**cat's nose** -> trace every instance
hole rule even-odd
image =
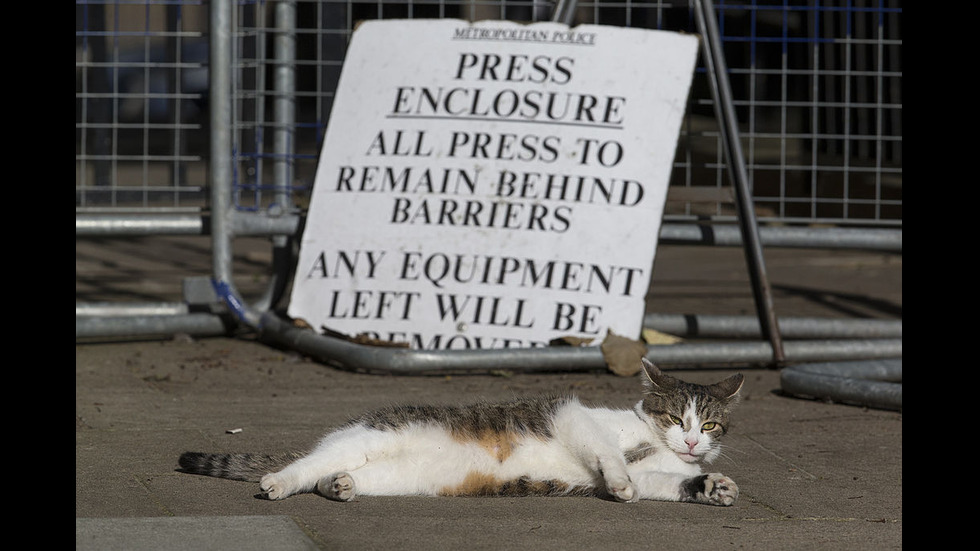
[[[686,438],[684,442],[688,444],[689,450],[693,451],[693,450],[698,443],[698,440],[695,438]]]

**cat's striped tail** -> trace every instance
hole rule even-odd
[[[182,472],[214,477],[252,482],[259,482],[261,477],[267,474],[279,471],[287,465],[304,455],[296,452],[277,454],[223,453],[185,452],[180,457],[178,461]]]

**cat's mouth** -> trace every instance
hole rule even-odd
[[[692,453],[682,452],[676,452],[679,457],[684,461],[689,463],[693,463],[698,461],[702,458],[700,456]]]

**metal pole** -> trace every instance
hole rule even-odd
[[[729,174],[736,192],[736,201],[750,278],[756,302],[756,308],[764,336],[772,344],[774,362],[778,365],[785,361],[782,341],[773,305],[771,290],[765,270],[758,229],[738,129],[721,41],[714,9],[710,0],[692,0],[695,7],[698,25],[705,41],[704,56],[713,95],[717,121],[721,128],[722,141],[729,166]]]
[[[891,338],[902,338],[902,320],[886,319],[871,319],[784,317],[779,319],[781,336],[791,339],[863,338],[868,339]],[[692,314],[661,314],[649,313],[644,318],[644,327],[681,337],[696,338],[760,338],[761,334],[759,320],[752,316],[700,315]]]
[[[128,213],[110,212],[76,212],[76,237],[92,236],[187,235],[210,235],[210,217],[199,213],[149,212]],[[902,229],[869,229],[789,227],[759,227],[759,234],[763,245],[775,247],[841,249],[861,249],[902,253]],[[695,244],[719,246],[743,246],[741,229],[735,225],[709,225],[678,223],[665,223],[661,226],[659,242],[663,244]],[[301,214],[278,211],[266,213],[235,212],[233,229],[235,236],[295,236],[302,222]]]
[[[782,388],[784,392],[798,396],[883,409],[902,410],[902,359],[885,359],[854,362],[839,362],[804,364],[785,368],[780,375]]]
[[[552,22],[561,23],[567,25],[573,24],[577,0],[556,0],[552,18]]]
[[[238,321],[254,326],[258,321],[259,314],[244,304],[232,281],[232,240],[234,236],[234,212],[231,204],[232,174],[233,159],[231,155],[233,144],[232,132],[234,99],[232,93],[233,6],[231,0],[216,0],[211,3],[210,38],[210,171],[212,222],[211,226],[212,242],[212,282],[216,295],[221,299]]]
[[[297,10],[296,3],[292,1],[277,3],[275,10],[274,93],[274,116],[275,124],[273,149],[275,153],[274,170],[274,180],[275,192],[272,204],[268,209],[264,218],[274,223],[288,217],[293,208],[291,193],[294,175],[296,112],[296,32]],[[273,308],[286,289],[291,263],[291,237],[298,232],[294,231],[272,236],[273,262],[272,278],[264,294],[255,301],[254,308],[261,311]],[[242,218],[239,212],[236,216],[236,222]]]
[[[276,192],[275,202],[280,208],[288,208],[290,201],[289,189],[293,179],[293,166],[296,90],[295,80],[296,44],[296,2],[279,2],[276,6],[276,20],[274,90],[275,88],[274,113],[276,126],[274,137],[275,160],[274,169]]]
[[[270,313],[263,316],[260,335],[263,339],[310,356],[329,365],[353,371],[394,374],[426,374],[484,372],[499,370],[522,372],[585,371],[606,369],[606,362],[600,347],[549,347],[524,349],[421,350],[360,345],[342,339],[326,337],[308,329],[298,328]],[[656,363],[665,365],[770,363],[773,353],[771,345],[763,341],[750,342],[677,344],[647,347],[647,357]],[[795,362],[855,360],[902,357],[902,339],[868,339],[848,340],[832,339],[787,342],[788,359]]]
[[[215,279],[222,279],[228,274],[232,256],[231,249],[231,210],[232,160],[231,155],[233,142],[232,135],[233,112],[232,85],[232,27],[233,19],[232,4],[230,0],[215,0],[210,7],[209,79],[210,137],[210,193],[212,217],[212,268]]]

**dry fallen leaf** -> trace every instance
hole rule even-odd
[[[593,339],[573,336],[565,336],[553,339],[549,343],[550,346],[569,346],[578,347],[587,346],[591,343]]]
[[[397,348],[408,348],[411,346],[406,342],[400,342],[380,340],[372,337],[368,334],[364,333],[351,337],[351,336],[329,328],[325,326],[321,326],[321,334],[327,336],[345,340],[352,343],[370,346]]]
[[[292,320],[293,325],[301,329],[312,329],[312,326],[305,320],[300,318],[296,318]]]
[[[632,376],[638,373],[641,367],[641,358],[647,354],[647,348],[645,344],[639,341],[617,335],[610,330],[600,346],[609,369],[614,373],[621,376]]]
[[[359,334],[350,340],[354,343],[371,346],[398,348],[409,348],[409,343],[405,342],[386,341],[374,338],[366,334]]]
[[[650,345],[657,345],[674,344],[684,340],[679,337],[658,331],[653,329],[646,328],[642,330],[642,335],[643,341]]]

